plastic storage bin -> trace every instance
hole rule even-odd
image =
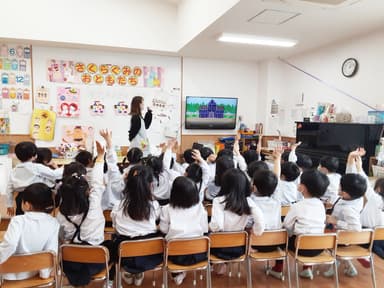
[[[0,144],[0,155],[7,155],[9,152],[9,144]]]

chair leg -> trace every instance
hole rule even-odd
[[[152,286],[155,287],[156,286],[155,275],[155,271],[153,271],[152,274],[153,278],[152,276]]]
[[[335,277],[336,287],[338,288],[339,286],[338,271],[337,263],[336,259],[334,263]]]
[[[193,286],[196,286],[197,281],[196,280],[196,270],[193,271],[194,275]]]
[[[290,269],[289,258],[290,257],[286,256],[285,261],[286,265],[286,269],[288,278],[288,284],[289,286],[287,287],[291,288],[291,280]]]
[[[299,278],[298,267],[298,263],[295,259],[295,273],[296,283],[296,287],[298,288],[300,287]]]
[[[168,272],[166,268],[164,266],[163,273],[163,278],[164,288],[168,288]]]
[[[372,284],[374,288],[376,288],[375,270],[374,269],[374,258],[373,260],[374,255],[372,254],[371,253],[370,262],[371,266],[371,270]]]
[[[252,263],[248,256],[248,258],[244,261],[246,261],[246,265],[247,273],[246,271],[247,283],[247,288],[252,288],[252,273],[251,275],[252,271],[251,266]]]
[[[211,280],[212,282],[211,275],[211,269],[210,265],[208,265],[206,271],[207,276],[206,274],[207,281],[206,279],[207,283],[207,288],[211,288],[212,286]]]
[[[238,273],[237,274],[238,278],[241,278],[241,262],[238,262]]]

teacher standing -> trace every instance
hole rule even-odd
[[[144,110],[144,98],[141,96],[135,96],[131,102],[131,108],[130,112],[131,118],[131,124],[129,134],[130,148],[136,147],[141,149],[143,153],[143,156],[148,156],[150,153],[150,146],[146,131],[150,127],[152,120],[152,112],[148,107],[143,119],[142,114]]]

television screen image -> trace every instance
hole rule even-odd
[[[185,129],[234,129],[236,125],[237,103],[238,99],[236,98],[205,97],[186,96],[185,124]]]

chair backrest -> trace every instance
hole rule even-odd
[[[291,207],[292,206],[281,206],[281,216],[284,217],[286,216]]]
[[[0,223],[0,231],[6,231],[10,222],[11,218],[1,218]]]
[[[384,240],[384,226],[377,226],[379,227],[375,227],[374,234],[374,240]]]
[[[166,242],[166,257],[170,256],[187,255],[201,253],[205,253],[209,254],[210,246],[210,239],[205,236],[201,237],[189,238],[184,238],[172,239]]]
[[[56,254],[52,251],[43,251],[39,252],[24,254],[14,255],[7,259],[4,263],[0,264],[0,274],[11,273],[15,273],[28,272],[51,268],[56,272]]]
[[[104,210],[103,213],[104,217],[106,222],[112,222],[111,214],[111,210]]]
[[[264,233],[258,236],[253,233],[250,234],[250,245],[253,246],[263,246],[278,245],[287,244],[288,240],[288,234],[286,230],[284,229],[280,229],[278,230],[274,230],[264,231]]]
[[[212,216],[212,204],[208,203],[209,204],[205,204],[204,206],[207,212],[207,216],[210,217]]]
[[[64,244],[60,246],[61,254],[61,261],[67,261],[83,263],[106,263],[108,266],[109,256],[109,252],[107,248],[103,246],[75,245],[77,244]]]
[[[237,232],[218,232],[212,233],[209,235],[210,241],[210,247],[213,248],[225,248],[243,246],[247,246],[248,238],[248,233],[245,231],[239,231]]]
[[[308,234],[298,235],[296,239],[296,254],[297,256],[297,251],[301,249],[312,250],[331,249],[336,250],[337,246],[337,235],[334,233],[327,233],[323,234]]]
[[[138,240],[134,240],[124,241],[120,243],[119,248],[119,257],[131,257],[144,256],[164,253],[164,239],[160,237],[146,239]]]
[[[364,229],[361,231],[345,231],[341,230],[337,232],[338,240],[338,244],[345,245],[355,245],[366,244],[370,244],[373,238],[373,231],[370,229]]]

